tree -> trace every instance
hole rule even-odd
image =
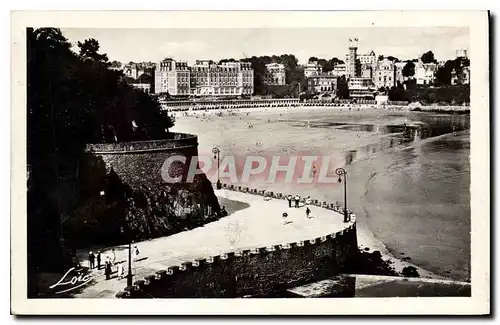
[[[220,64],[227,62],[235,62],[237,61],[233,58],[229,58],[231,59],[223,59],[219,61],[219,65]]]
[[[122,66],[121,62],[114,60],[110,63],[110,67],[117,68],[121,67]]]
[[[399,62],[401,61],[397,58],[392,56],[388,56],[387,59],[394,62]]]
[[[450,66],[445,64],[445,66],[441,67],[438,68],[436,72],[436,84],[439,86],[446,85],[450,85],[451,83],[451,74],[452,70]]]
[[[403,68],[402,73],[404,77],[410,77],[415,75],[415,66],[414,62],[410,61],[407,61],[406,65]]]
[[[169,136],[164,130],[172,125],[172,120],[161,112],[159,103],[147,94],[130,86],[123,81],[121,72],[110,70],[107,55],[98,53],[99,44],[94,38],[78,43],[79,51],[78,55],[71,51],[71,45],[57,28],[43,28],[37,29],[27,28],[27,162],[30,167],[30,200],[46,203],[42,212],[35,205],[29,212],[29,228],[34,230],[29,235],[30,246],[49,235],[51,238],[60,233],[60,229],[48,227],[37,229],[31,218],[36,215],[48,216],[47,225],[60,225],[66,209],[71,205],[66,188],[75,188],[76,196],[82,195],[77,174],[80,159],[84,156],[84,148],[87,143],[159,139]],[[56,247],[34,247],[32,252],[57,259]],[[132,122],[136,123],[137,129],[132,128]]]
[[[408,97],[405,90],[399,87],[391,87],[391,88],[388,93],[388,97],[390,101],[407,101],[408,99]]]
[[[348,83],[345,76],[342,76],[337,79],[337,97],[342,99],[346,99],[350,98],[349,93]]]
[[[314,57],[310,57],[308,61],[309,63],[313,62],[318,61],[318,58],[313,56]]]
[[[383,55],[379,55],[378,57],[378,61],[382,61],[384,58],[384,56]]]
[[[421,56],[421,61],[424,63],[433,63],[438,62],[435,59],[434,55],[432,51],[429,51],[425,53]]]
[[[99,44],[97,40],[91,38],[84,41],[83,43],[79,42],[77,44],[80,50],[79,56],[81,60],[86,61],[90,60],[96,63],[101,64],[105,66],[109,66],[107,54],[98,54]]]

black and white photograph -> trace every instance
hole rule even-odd
[[[413,308],[401,299],[447,298],[435,304],[429,303],[429,312],[461,313],[489,310],[489,218],[489,137],[488,12],[387,12],[384,19],[380,13],[302,12],[304,20],[297,19],[299,12],[223,12],[137,13],[102,12],[93,19],[89,13],[54,13],[53,26],[48,14],[12,14],[17,61],[13,64],[13,83],[19,79],[12,130],[13,165],[12,228],[12,305],[16,297],[19,313],[28,314],[34,304],[72,304],[88,300],[76,310],[37,307],[37,313],[88,314],[95,307],[102,313],[130,313],[130,299],[152,306],[148,301],[187,299],[194,304],[236,301],[239,306],[291,301],[298,310],[266,308],[267,313],[363,314],[358,310],[339,309],[339,304],[386,304],[395,314]],[[128,27],[126,16],[140,19]],[[156,313],[177,313],[170,308]]]

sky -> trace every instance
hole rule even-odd
[[[148,61],[157,62],[167,57],[192,64],[198,59],[210,59],[216,61],[226,58],[240,59],[251,56],[293,54],[299,59],[299,63],[306,63],[310,56],[329,59],[336,57],[343,60],[348,50],[349,38],[358,38],[358,53],[367,53],[373,50],[377,55],[394,56],[402,60],[417,58],[429,50],[433,51],[437,60],[446,60],[455,58],[455,50],[460,49],[469,49],[469,28],[455,27],[401,27],[395,28],[379,27],[369,28],[269,28],[181,29],[101,29],[61,28],[62,32],[75,47],[77,42],[93,37],[99,41],[101,53],[106,53],[111,61],[115,60],[125,63],[130,61],[137,62]]]

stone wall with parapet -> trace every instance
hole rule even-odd
[[[141,240],[167,235],[200,226],[215,219],[220,209],[218,201],[211,184],[205,174],[196,174],[192,182],[186,182],[191,161],[198,156],[198,140],[196,135],[170,132],[168,138],[160,140],[87,144],[85,152],[85,158],[80,167],[80,178],[88,198],[78,207],[82,212],[77,217],[72,219],[73,223],[67,233],[73,236],[79,245],[90,245],[98,242],[104,238],[113,242],[124,242],[126,237]],[[185,158],[185,162],[174,160],[171,165],[165,163],[168,159],[178,157]],[[167,173],[170,178],[181,178],[180,182],[168,182]],[[94,239],[87,243],[85,237]],[[85,236],[79,237],[79,233],[85,233]]]
[[[88,144],[86,147],[86,152],[88,156],[102,161],[108,171],[112,168],[120,177],[124,182],[134,188],[141,186],[147,186],[151,184],[164,183],[164,177],[162,177],[164,163],[169,157],[178,156],[182,156],[186,158],[186,163],[176,162],[170,165],[169,175],[173,178],[180,176],[186,177],[192,157],[198,156],[198,145],[197,136],[188,134],[176,133],[171,133],[172,138],[159,140],[130,142],[104,143]]]
[[[357,252],[357,241],[355,216],[351,214],[351,221],[343,230],[315,238],[305,238],[301,241],[258,247],[223,254],[185,262],[180,265],[159,271],[135,282],[133,286],[127,287],[115,296],[121,298],[157,298],[224,297],[229,298],[250,295],[262,295],[283,290],[315,280],[320,280],[340,273],[349,271],[350,262],[355,260]],[[223,188],[278,198],[284,198],[285,194],[223,184]],[[312,200],[312,204],[328,209],[339,209],[333,204]]]

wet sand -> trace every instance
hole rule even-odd
[[[457,237],[443,229],[443,236],[436,245],[427,249],[400,239],[409,234],[420,237],[416,243],[426,242],[428,234],[415,233],[414,227],[425,230],[425,225],[418,223],[418,218],[408,219],[407,215],[411,206],[405,206],[399,211],[393,208],[398,203],[390,198],[392,189],[390,184],[386,184],[387,196],[371,198],[367,201],[366,193],[379,193],[372,188],[373,184],[384,181],[378,169],[384,171],[388,169],[399,152],[408,152],[412,155],[422,154],[412,149],[419,140],[415,138],[415,143],[398,143],[398,131],[384,132],[393,127],[417,121],[424,113],[366,108],[359,110],[333,107],[265,108],[249,110],[232,110],[236,115],[230,116],[226,110],[223,116],[215,116],[215,111],[211,111],[203,117],[203,112],[197,111],[195,116],[179,116],[172,131],[198,134],[200,154],[210,153],[213,146],[219,146],[222,156],[227,155],[245,156],[250,155],[289,155],[314,154],[330,156],[332,168],[345,167],[349,174],[349,207],[358,217],[358,233],[360,245],[382,253],[395,262],[395,268],[400,270],[405,266],[416,264],[421,276],[450,277],[461,280],[468,280],[470,253],[461,246],[460,236],[467,232],[467,222],[456,229]],[[254,179],[250,184],[237,184],[287,193],[294,193],[332,202],[343,203],[343,187],[336,184],[307,184],[267,183]],[[391,225],[388,232],[383,226],[391,220],[412,220],[412,223]],[[453,215],[454,210],[441,205],[443,215]],[[445,221],[432,224],[436,228],[449,226]],[[391,213],[381,222],[380,213],[387,213],[387,207]],[[215,175],[208,175],[212,180],[216,180]],[[401,189],[403,200],[406,189]],[[401,232],[394,238],[394,231]],[[412,260],[402,261],[403,256]],[[408,175],[420,175],[416,171]],[[448,115],[445,119],[456,118]],[[453,122],[461,124],[461,119]],[[221,179],[229,184],[229,179]],[[409,184],[416,180],[408,179]],[[434,138],[435,134],[426,135]],[[410,167],[415,168],[413,161]],[[373,200],[387,200],[378,202]]]

